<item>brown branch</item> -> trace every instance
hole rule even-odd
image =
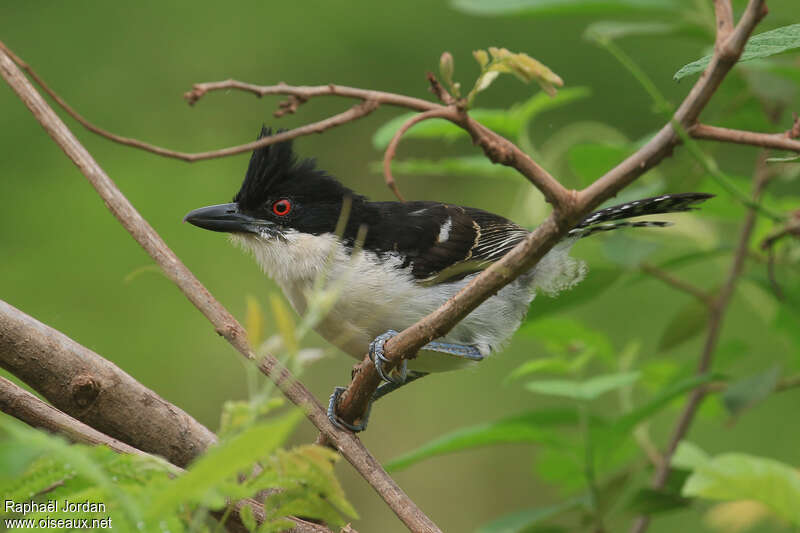
[[[160,237],[135,209],[107,175],[38,93],[11,59],[0,49],[0,73],[53,139],[88,179],[111,211],[123,226],[161,267],[167,275],[215,327],[216,331],[249,360],[256,359],[247,342],[246,332],[230,313],[216,300],[183,264]],[[337,448],[381,496],[404,523],[413,531],[440,531],[437,527],[395,483],[355,436],[334,426],[316,400],[304,386],[296,380],[278,360],[266,355],[258,365],[291,401],[302,408],[309,419]]]
[[[674,288],[692,296],[705,305],[710,306],[713,300],[713,295],[697,286],[679,278],[664,270],[648,263],[642,263],[640,267],[642,271],[658,279]]]
[[[23,389],[9,380],[0,376],[0,410],[32,426],[63,435],[72,441],[90,445],[105,445],[116,452],[129,454],[150,455],[145,452],[107,435],[84,423],[79,421],[41,400],[31,393]]]
[[[111,437],[51,406],[7,379],[0,377],[0,410],[32,426],[65,436],[69,441],[90,445],[104,445],[119,453],[151,456],[151,454]],[[265,522],[266,514],[262,504],[252,499],[246,499],[235,503],[233,513],[229,513],[229,518],[224,525],[232,533],[248,531],[243,525],[239,516],[240,509],[246,505],[251,507],[258,524]],[[289,532],[298,533],[333,533],[328,528],[293,517],[285,517],[296,524]],[[42,494],[64,484],[62,479],[38,494]],[[173,469],[179,473],[185,470],[176,464]],[[211,513],[220,518],[225,515],[223,511]]]
[[[706,374],[710,369],[719,338],[725,314],[744,266],[757,216],[755,208],[749,208],[740,231],[738,242],[726,280],[711,304],[705,340],[696,371],[696,375]],[[671,460],[679,444],[688,432],[697,411],[708,391],[707,387],[698,387],[691,392],[684,408],[679,417],[664,455],[664,460],[661,466],[656,469],[652,482],[652,487],[657,490],[663,488],[669,474]],[[759,153],[753,180],[753,201],[758,202],[769,177],[766,165],[766,152]],[[649,518],[641,515],[634,524],[631,533],[642,533],[649,527]]]
[[[715,44],[723,44],[734,30],[734,19],[731,0],[714,0],[716,23],[716,35]]]
[[[386,342],[383,353],[391,363],[387,366],[389,370],[405,358],[413,357],[424,344],[444,335],[458,322],[484,301],[522,273],[527,271],[571,229],[577,221],[606,200],[612,197],[671,153],[679,139],[671,120],[645,145],[588,187],[577,193],[569,191],[561,202],[564,210],[556,210],[524,240],[497,262],[493,264],[435,311]],[[675,113],[672,119],[685,128],[693,124],[739,56],[749,35],[764,13],[762,0],[751,0],[741,20],[720,51],[715,51],[708,66]],[[362,416],[380,379],[369,358],[365,357],[354,369],[352,382],[340,397],[338,413],[345,421],[354,422]],[[480,139],[483,127],[457,122]],[[530,179],[532,174],[529,169],[525,175]]]
[[[800,141],[794,139],[790,137],[785,133],[773,134],[762,133],[718,127],[702,124],[696,124],[689,130],[689,134],[693,137],[699,139],[711,140],[776,149],[800,152]]]
[[[102,432],[141,450],[164,457],[173,464],[185,466],[216,441],[214,434],[184,411],[166,401],[153,391],[144,386],[111,362],[59,332],[0,300],[0,366],[15,375],[41,394],[58,409]]]
[[[401,202],[405,201],[398,188],[391,171],[391,162],[395,155],[397,147],[402,136],[412,127],[422,121],[434,118],[445,118],[450,114],[450,110],[446,108],[432,109],[413,116],[406,121],[401,126],[393,136],[384,153],[383,168],[386,185],[395,195]]]

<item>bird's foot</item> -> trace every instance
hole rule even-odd
[[[407,360],[404,359],[397,370],[398,376],[394,376],[391,372],[386,372],[384,368],[386,364],[390,362],[384,355],[384,343],[399,333],[393,330],[389,330],[374,339],[370,344],[369,349],[369,355],[375,366],[377,372],[384,381],[398,385],[405,383],[407,376]]]
[[[335,387],[335,388],[330,398],[327,413],[328,418],[337,428],[350,430],[355,433],[360,432],[366,429],[373,401],[371,400],[359,424],[351,424],[341,419],[336,413],[336,408],[338,400],[341,395],[346,389],[345,387]]]

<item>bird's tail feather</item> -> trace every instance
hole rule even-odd
[[[588,236],[601,231],[607,231],[625,227],[662,227],[670,225],[670,223],[661,221],[611,222],[640,216],[694,210],[696,205],[714,196],[706,193],[680,193],[663,195],[657,197],[647,198],[613,206],[596,211],[587,216],[568,234],[572,237],[579,238]]]

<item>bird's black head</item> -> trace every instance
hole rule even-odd
[[[267,236],[281,236],[289,229],[317,235],[334,231],[340,214],[344,198],[348,197],[354,202],[364,202],[363,197],[358,196],[325,172],[317,168],[314,159],[298,159],[293,151],[292,140],[272,144],[253,151],[244,180],[232,203],[212,206],[197,209],[187,214],[184,220],[204,229],[234,233],[255,233]],[[258,139],[271,136],[271,130],[263,127]]]

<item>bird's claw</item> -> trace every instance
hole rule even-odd
[[[404,359],[398,368],[399,376],[394,377],[391,372],[385,372],[384,365],[390,362],[384,355],[384,343],[399,333],[393,330],[389,330],[374,339],[370,344],[369,349],[369,355],[375,366],[377,372],[383,381],[399,385],[405,382],[407,378],[407,360]]]
[[[327,411],[327,417],[337,428],[349,430],[355,433],[360,432],[366,429],[372,405],[371,401],[367,409],[360,424],[351,424],[341,419],[336,413],[336,407],[339,397],[347,389],[344,387],[335,387],[330,399]]]

